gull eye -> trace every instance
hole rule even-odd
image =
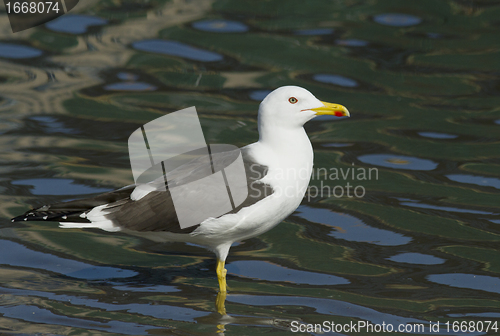
[[[289,100],[290,103],[293,104],[297,103],[298,101],[298,99],[294,97],[290,97]]]

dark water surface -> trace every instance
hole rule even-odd
[[[83,1],[69,14],[42,26],[13,34],[0,4],[0,334],[51,335],[208,335],[224,329],[227,335],[291,334],[292,321],[389,324],[394,326],[424,324],[425,331],[416,334],[465,334],[446,330],[446,323],[463,323],[470,335],[500,334],[492,328],[486,332],[487,320],[500,324],[500,12],[500,1],[425,0],[421,1],[357,0],[330,1],[162,0],[154,1]],[[122,234],[95,230],[59,229],[57,223],[11,223],[9,219],[35,206],[85,197],[133,183],[127,148],[127,137],[142,124],[173,111],[196,105],[207,142],[242,146],[257,140],[256,113],[260,99],[276,87],[292,84],[307,88],[321,100],[344,104],[351,112],[351,119],[320,117],[305,125],[315,149],[315,173],[308,196],[294,214],[267,234],[234,245],[227,262],[229,293],[226,303],[227,317],[217,313],[214,304],[217,292],[214,255],[199,247],[180,243],[161,244]],[[376,334],[367,330],[343,331],[336,335]],[[441,322],[441,329],[430,333],[428,321]]]

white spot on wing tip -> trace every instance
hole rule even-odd
[[[46,220],[48,217],[49,216],[43,216],[43,220]]]
[[[60,228],[66,228],[64,229],[71,228],[98,228],[104,230],[104,231],[113,232],[121,231],[121,227],[115,227],[112,222],[108,220],[107,220],[102,221],[89,223],[82,223],[64,222],[60,222],[59,225]]]

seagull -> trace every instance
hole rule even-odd
[[[311,143],[303,127],[306,122],[320,115],[349,116],[349,112],[345,106],[320,101],[306,89],[295,86],[283,86],[269,93],[260,104],[258,112],[258,141],[241,148],[241,152],[248,181],[248,196],[239,206],[232,211],[215,218],[210,216],[196,225],[181,229],[172,204],[172,197],[167,190],[161,191],[154,187],[146,188],[132,185],[90,198],[43,206],[16,217],[11,221],[58,221],[62,228],[98,228],[113,232],[120,231],[158,241],[168,241],[187,242],[203,246],[214,252],[217,258],[216,270],[219,286],[219,293],[227,293],[225,261],[232,243],[257,236],[271,229],[297,209],[303,199],[309,183],[313,166],[313,151]],[[197,169],[186,169],[172,172],[171,181],[186,179],[186,171],[191,173]],[[196,167],[198,162],[186,163]]]

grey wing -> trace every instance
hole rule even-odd
[[[123,210],[111,212],[108,216],[121,227],[138,231],[167,231],[175,233],[189,233],[195,230],[200,224],[182,229],[177,217],[170,189],[207,177],[205,166],[207,162],[207,157],[200,157],[168,173],[168,182],[166,188],[163,179],[156,180],[150,184],[156,189],[139,200],[129,200],[123,206]],[[256,162],[243,147],[241,151],[246,178],[246,186],[248,190],[248,195],[241,204],[237,205],[231,210],[221,215],[237,212],[241,209],[252,205],[272,194],[273,190],[271,186],[260,181],[267,173],[267,167]],[[212,159],[215,163],[213,171],[218,171],[218,167],[226,167],[234,161],[234,153],[224,152],[220,153],[212,153]],[[188,193],[197,195],[198,201],[202,203],[206,200],[208,204],[214,196],[202,191],[210,189],[211,185],[202,184],[185,192],[184,197],[189,197]]]
[[[91,198],[44,206],[27,212],[23,215],[13,218],[13,221],[31,220],[44,220],[51,221],[88,223],[92,222],[85,215],[98,206],[103,206],[104,217],[116,226],[132,230],[146,232],[151,231],[155,232],[165,231],[175,233],[192,233],[200,224],[181,229],[169,188],[187,184],[205,177],[214,170],[207,171],[206,167],[210,162],[210,157],[201,156],[191,160],[167,174],[168,183],[165,182],[165,176],[147,184],[149,191],[146,195],[134,200],[133,193],[139,186],[132,185]],[[244,201],[227,213],[237,213],[241,208],[250,206],[265,198],[273,193],[272,187],[259,181],[267,174],[267,167],[258,163],[248,154],[244,147],[241,151],[247,181],[248,195]],[[226,166],[234,160],[235,152],[229,153],[214,153],[220,166]],[[203,193],[199,193],[199,197],[212,197]]]

